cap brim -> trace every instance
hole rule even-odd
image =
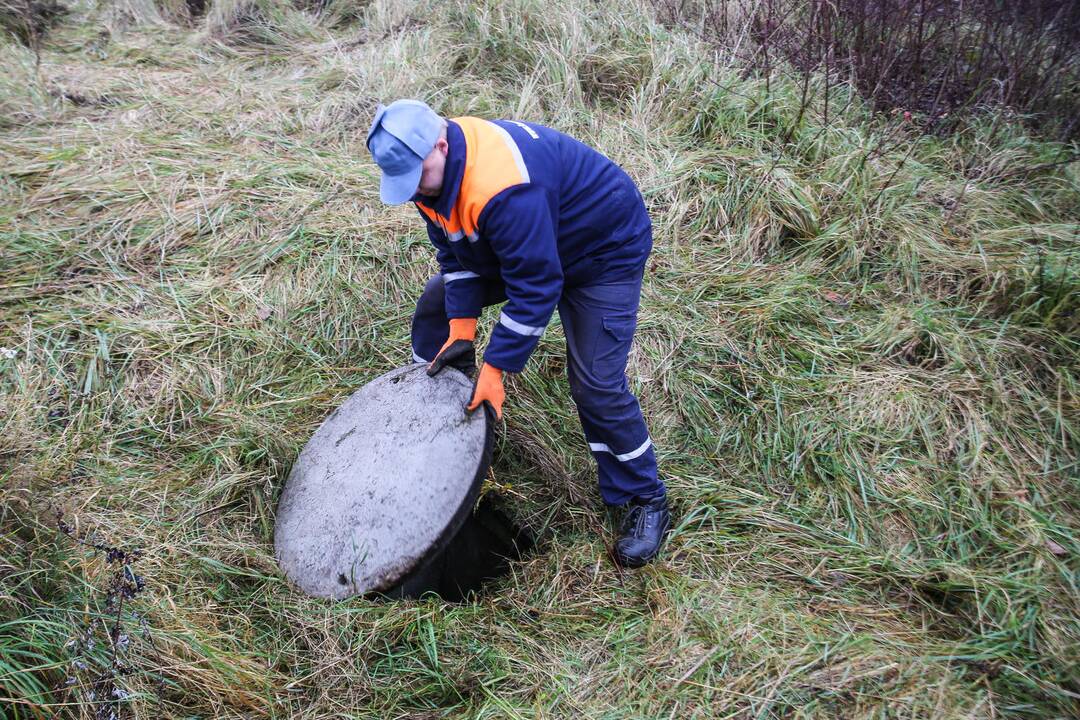
[[[384,172],[381,180],[380,195],[383,202],[392,205],[401,204],[409,200],[416,194],[423,170],[422,164],[418,163],[415,169],[403,174],[394,176],[389,175]]]

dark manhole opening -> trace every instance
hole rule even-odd
[[[481,592],[487,583],[507,573],[512,562],[521,558],[535,546],[536,538],[528,529],[517,525],[508,511],[490,494],[485,494],[479,501],[473,513],[468,516],[460,530],[442,550],[432,555],[401,584],[386,593],[390,597],[418,597],[432,591],[448,602],[462,602],[473,593]]]

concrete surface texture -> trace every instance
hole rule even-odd
[[[470,509],[486,467],[485,448],[488,421],[483,411],[467,415],[464,408],[471,394],[472,383],[459,371],[449,368],[430,378],[421,363],[393,370],[358,390],[322,423],[300,454],[288,477],[278,507],[274,538],[276,557],[287,577],[303,591],[314,596],[339,598],[392,588],[408,576],[428,554],[445,546]]]

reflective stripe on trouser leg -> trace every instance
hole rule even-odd
[[[571,390],[586,438],[597,464],[601,496],[606,503],[614,505],[623,504],[635,496],[654,497],[666,491],[658,478],[655,452],[636,397],[630,391],[625,374],[627,355],[631,347],[640,292],[641,275],[637,275],[611,282],[565,289],[559,305],[559,311],[567,341],[567,372]]]
[[[635,496],[652,497],[665,493],[665,488],[658,478],[655,451],[636,398],[624,383],[621,388],[601,390],[584,386],[579,381],[574,383],[578,388],[576,402],[585,436],[598,468],[598,480],[603,500],[609,504],[622,504]]]
[[[614,456],[617,461],[624,462],[628,462],[638,457],[648,450],[652,444],[651,438],[647,438],[643,443],[633,450],[625,453],[620,453],[604,443],[589,442],[590,449],[594,452],[605,452]]]

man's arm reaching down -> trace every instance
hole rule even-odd
[[[499,260],[507,301],[492,332],[484,357],[485,363],[502,370],[512,372],[521,372],[550,320],[560,298],[563,284],[563,275],[557,249],[554,224],[546,192],[538,185],[518,185],[504,191],[490,201],[480,217],[480,230]]]

